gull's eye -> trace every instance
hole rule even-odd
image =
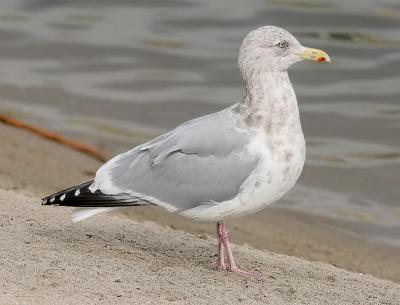
[[[289,44],[288,41],[282,41],[277,44],[278,47],[284,49],[282,48],[287,48]]]

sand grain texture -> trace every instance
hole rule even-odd
[[[69,209],[39,206],[37,198],[31,198],[8,191],[0,191],[1,265],[1,304],[111,304],[211,304],[399,304],[400,286],[388,281],[361,274],[351,273],[323,263],[312,263],[296,258],[235,245],[234,251],[243,268],[257,270],[260,274],[259,278],[244,278],[228,273],[220,273],[213,270],[215,239],[204,240],[183,232],[165,228],[153,223],[136,223],[120,217],[99,216],[78,224],[71,224]]]

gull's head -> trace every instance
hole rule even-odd
[[[239,54],[239,67],[243,73],[247,74],[256,71],[282,71],[286,70],[293,64],[304,59],[313,60],[319,62],[331,62],[328,54],[321,50],[303,47],[294,36],[284,29],[272,26],[264,26],[250,32],[245,38],[242,43]]]

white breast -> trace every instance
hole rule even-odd
[[[255,150],[259,152],[259,162],[257,167],[245,182],[242,187],[238,198],[241,206],[232,217],[253,213],[278,200],[289,190],[293,187],[300,175],[304,165],[305,155],[305,146],[302,134],[295,141],[281,142],[281,149],[273,151],[268,147],[262,146],[263,142],[256,140],[256,144]]]

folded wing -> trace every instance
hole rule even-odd
[[[220,202],[234,198],[239,192],[241,186],[255,167],[257,160],[247,152],[246,146],[249,141],[249,135],[235,127],[231,111],[229,109],[185,123],[174,130],[130,151],[115,157],[98,170],[91,191],[99,190],[103,193],[112,195],[123,194],[128,194],[135,198],[163,206],[171,211],[186,210],[205,203]]]

